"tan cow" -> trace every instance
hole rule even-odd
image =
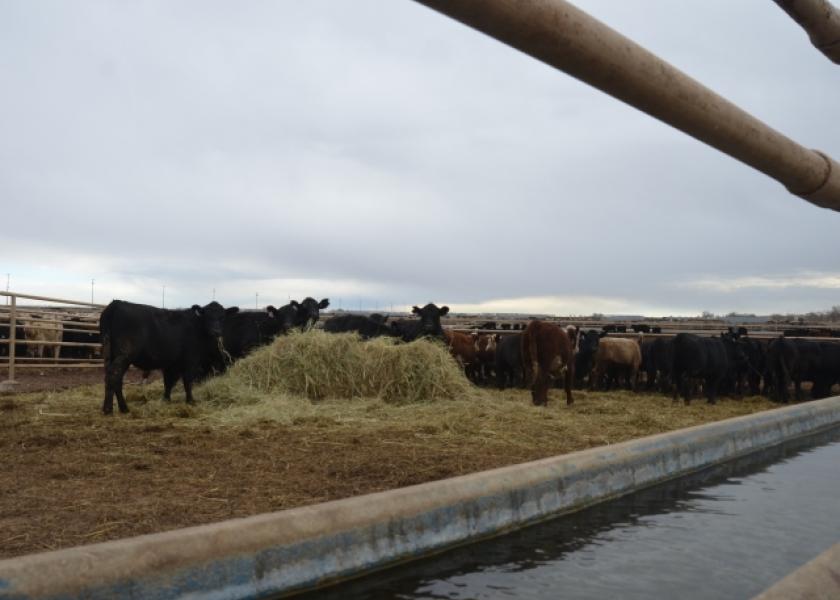
[[[63,325],[60,321],[60,316],[52,315],[41,317],[33,315],[22,315],[24,331],[27,342],[28,356],[33,357],[44,358],[45,348],[49,346],[50,351],[53,355],[55,362],[58,361],[61,346],[49,344],[62,342],[63,336]]]
[[[593,371],[590,381],[590,387],[594,387],[601,380],[604,375],[611,376],[620,373],[627,377],[628,386],[635,392],[637,374],[641,364],[641,349],[638,341],[633,339],[608,337],[604,337],[599,340],[597,349],[595,353]]]

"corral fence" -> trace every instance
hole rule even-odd
[[[8,304],[0,306],[0,370],[6,369],[8,373],[8,383],[14,383],[17,369],[89,368],[102,366],[101,345],[99,341],[99,315],[104,305],[86,302],[11,292],[0,292],[8,300]]]

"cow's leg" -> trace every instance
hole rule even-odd
[[[177,370],[170,367],[163,370],[164,390],[164,395],[163,397],[165,401],[171,401],[171,392],[180,377],[180,374]]]
[[[113,403],[114,391],[111,383],[110,368],[110,362],[106,359],[104,362],[104,377],[105,395],[103,403],[103,414],[108,415],[113,414]]]
[[[123,381],[124,375],[130,364],[128,359],[124,357],[117,357],[107,363],[106,370],[106,393],[103,408],[103,413],[108,415],[113,413],[113,396],[116,394],[118,405],[120,412],[125,413],[129,412],[123,393]]]
[[[565,386],[566,401],[567,405],[573,404],[572,389],[572,385],[574,377],[574,364],[573,360],[571,360],[565,372]]]
[[[673,371],[672,392],[672,402],[677,402],[678,400],[680,390],[680,386],[682,382],[682,373],[679,371]]]
[[[507,381],[508,373],[507,367],[502,367],[498,364],[495,371],[497,388],[501,390],[505,389]]]
[[[707,399],[707,403],[712,405],[716,404],[716,399],[718,388],[722,380],[722,378],[707,377],[704,382],[704,390],[706,393]]]
[[[681,392],[683,397],[684,403],[686,406],[690,405],[691,395],[691,385],[692,383],[691,378],[684,373],[681,379]]]
[[[188,370],[183,373],[183,379],[182,377],[186,396],[186,401],[189,405],[194,403],[192,392],[193,377],[193,373]]]

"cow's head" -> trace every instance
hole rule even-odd
[[[430,303],[421,308],[414,306],[411,312],[419,316],[421,325],[421,335],[436,336],[443,336],[443,331],[440,321],[440,318],[448,314],[449,310],[448,306],[437,307],[434,303]]]
[[[270,319],[274,319],[276,330],[282,333],[286,333],[295,326],[296,317],[298,312],[297,307],[290,304],[288,304],[278,309],[271,305],[266,307],[266,311]]]
[[[295,319],[295,326],[307,329],[312,327],[319,319],[321,309],[326,309],[329,305],[329,301],[326,297],[319,302],[311,297],[307,297],[301,302],[292,301],[290,304],[298,310]]]
[[[217,302],[214,301],[202,307],[198,305],[193,305],[191,309],[194,315],[200,320],[203,331],[212,338],[218,340],[222,338],[225,317],[239,312],[239,307],[233,307],[226,309]]]
[[[741,367],[748,364],[748,359],[744,344],[740,343],[739,339],[740,337],[738,333],[733,331],[729,331],[720,334],[730,361],[733,361],[734,366]]]

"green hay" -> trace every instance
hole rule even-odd
[[[420,340],[407,344],[401,344],[390,338],[380,338],[364,341],[355,333],[333,334],[320,331],[309,331],[280,337],[272,344],[239,361],[224,375],[207,382],[200,390],[204,401],[218,405],[240,404],[265,400],[266,396],[289,395],[316,401],[332,399],[378,399],[390,404],[417,404],[474,397],[476,391],[442,344],[436,341]]]

